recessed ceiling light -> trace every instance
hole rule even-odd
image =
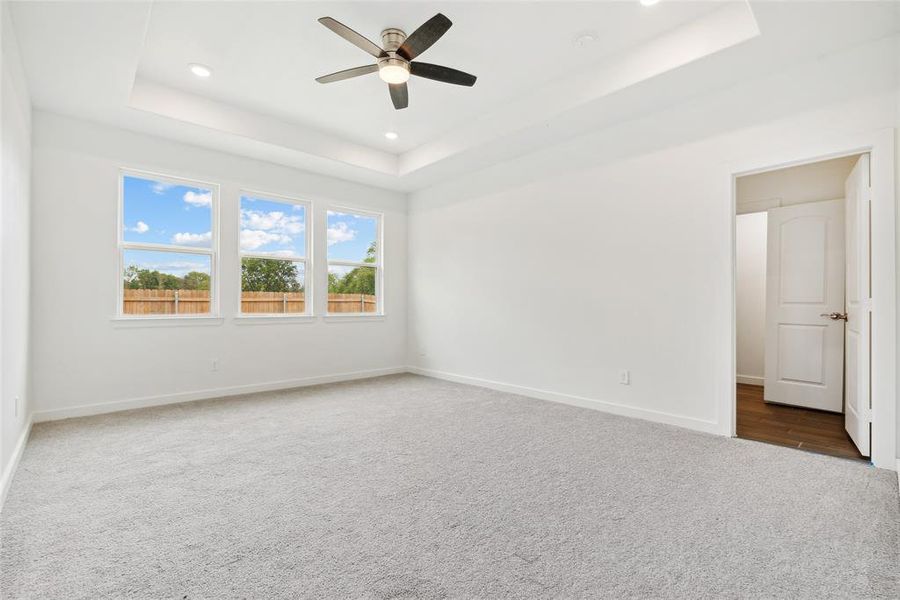
[[[573,43],[577,46],[585,46],[594,42],[598,40],[598,35],[592,31],[579,32],[574,38]]]
[[[205,65],[197,63],[190,63],[188,66],[190,70],[195,76],[203,78],[207,78],[211,76],[212,72],[211,68]]]
[[[384,136],[389,140],[395,140],[399,137],[398,133],[391,131],[387,131],[389,132],[385,132]]]
[[[658,3],[661,0],[640,0],[640,4],[644,6],[652,6]]]

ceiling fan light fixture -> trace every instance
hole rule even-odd
[[[394,57],[390,57],[379,60],[378,65],[380,78],[387,83],[392,84],[401,84],[407,82],[410,77],[410,70],[409,63],[402,59]]]

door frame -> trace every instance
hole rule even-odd
[[[894,128],[889,128],[866,133],[846,135],[810,143],[791,149],[777,149],[764,156],[728,163],[722,180],[728,187],[728,226],[731,254],[729,268],[731,302],[728,328],[730,332],[726,354],[730,359],[727,372],[719,379],[722,384],[717,418],[723,435],[736,436],[736,181],[738,177],[863,153],[870,153],[871,193],[871,267],[872,289],[871,388],[872,419],[871,460],[876,467],[897,470],[897,333],[896,218]]]

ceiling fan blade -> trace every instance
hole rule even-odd
[[[323,25],[353,44],[375,57],[379,58],[386,55],[383,49],[370,40],[336,20],[330,17],[323,17],[317,20]]]
[[[403,109],[408,106],[408,88],[407,83],[402,83],[400,84],[389,84],[391,99],[396,110]]]
[[[418,62],[412,62],[410,65],[410,73],[417,76],[451,84],[467,86],[473,86],[477,80],[476,76],[454,69],[434,64]]]
[[[451,27],[452,23],[447,17],[439,13],[427,21],[412,33],[397,50],[398,54],[409,60],[411,60],[422,53],[434,44]]]
[[[368,74],[373,73],[378,71],[378,66],[375,64],[371,65],[366,65],[340,71],[316,78],[316,81],[320,83],[329,83],[343,80]]]

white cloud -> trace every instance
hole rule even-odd
[[[183,197],[184,202],[192,206],[199,207],[206,207],[211,205],[211,192],[205,192],[199,193],[192,191],[187,191]]]
[[[292,215],[288,215],[281,211],[261,211],[241,209],[241,226],[248,229],[266,231],[286,235],[296,235],[304,232],[304,223],[300,216]]]
[[[134,228],[128,228],[128,230],[141,234],[146,233],[150,228],[145,222],[138,220]]]
[[[290,244],[293,241],[291,237],[283,234],[264,231],[256,229],[242,229],[240,233],[240,242],[241,250],[248,251],[252,251],[273,242],[284,245]]]
[[[157,181],[152,184],[152,191],[156,194],[161,195],[173,187],[175,185],[169,183]]]
[[[337,222],[327,229],[327,243],[329,246],[340,242],[351,241],[356,237],[356,231],[351,229],[345,222]]]
[[[172,238],[172,243],[179,245],[193,246],[196,245],[207,245],[211,240],[211,232],[201,233],[203,234],[191,233],[184,233],[178,232]]]

